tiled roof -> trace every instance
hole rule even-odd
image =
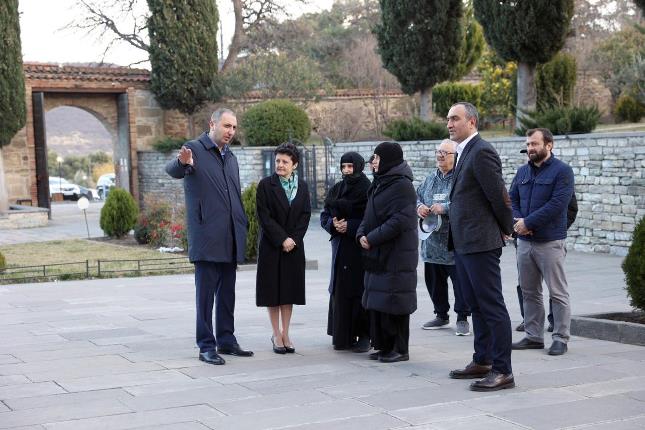
[[[150,79],[150,71],[143,69],[138,69],[123,67],[101,67],[75,66],[41,63],[24,63],[23,68],[26,79],[55,80],[107,81],[112,82],[116,81],[123,82],[148,82]]]

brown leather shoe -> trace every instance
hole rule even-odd
[[[478,364],[472,361],[465,367],[466,368],[453,370],[449,373],[449,377],[455,379],[473,379],[485,377],[492,369],[492,365],[484,365]]]
[[[483,378],[470,384],[470,390],[475,391],[494,391],[513,388],[515,387],[514,378],[512,373],[504,374],[492,370]]]

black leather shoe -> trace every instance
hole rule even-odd
[[[279,354],[286,354],[287,351],[285,347],[283,346],[276,346],[274,341],[274,337],[272,335],[271,340],[272,344],[274,353]]]
[[[223,354],[236,356],[243,357],[250,357],[254,355],[253,351],[243,350],[237,343],[232,345],[224,345],[216,347],[219,354]]]
[[[211,351],[201,352],[199,355],[199,360],[205,362],[209,364],[218,365],[223,365],[225,364],[225,360],[217,354],[217,352],[213,350],[209,350]]]
[[[492,370],[483,378],[470,384],[470,390],[475,391],[494,391],[513,388],[515,387],[514,378],[512,373],[504,374]]]
[[[449,373],[449,377],[453,379],[470,379],[481,378],[487,375],[491,371],[492,367],[491,365],[486,365],[478,364],[472,361],[465,367],[466,368],[453,370]]]
[[[524,332],[525,330],[525,325],[523,320],[515,329],[516,331],[520,332]]]
[[[552,332],[554,331],[554,327],[553,324],[549,323],[548,328],[547,326],[547,330],[548,332]]]
[[[380,354],[378,358],[380,362],[385,363],[390,363],[402,361],[408,361],[409,359],[409,354],[402,354],[395,351],[391,351],[388,353],[384,354]]]
[[[377,352],[370,353],[368,356],[369,359],[372,360],[378,360],[381,353],[380,351],[375,351]]]
[[[352,348],[352,352],[358,353],[362,353],[367,352],[371,349],[370,340],[368,337],[360,337],[358,341],[354,347]]]
[[[544,349],[544,343],[542,342],[533,341],[527,338],[525,338],[518,342],[512,343],[512,349],[515,350],[540,349]]]
[[[568,348],[566,343],[560,341],[554,340],[550,348],[549,349],[548,354],[553,356],[562,355],[568,351]]]

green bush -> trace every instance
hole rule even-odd
[[[443,124],[424,121],[417,117],[407,120],[402,119],[389,122],[383,132],[385,136],[387,136],[397,141],[432,140],[443,139],[448,137],[448,132],[447,127]]]
[[[619,121],[639,122],[642,117],[645,116],[645,106],[629,94],[623,94],[618,99],[614,108],[614,114]]]
[[[100,216],[100,226],[106,235],[117,238],[125,236],[135,226],[139,212],[138,208],[134,199],[128,191],[118,188],[111,190],[101,211]]]
[[[573,101],[574,89],[576,82],[577,67],[575,57],[566,53],[560,52],[550,61],[537,67],[536,74],[537,102],[539,110],[546,110],[557,107],[571,106]]]
[[[311,126],[310,121],[305,111],[293,103],[287,100],[269,100],[255,105],[250,108],[245,112],[240,124],[246,138],[246,143],[251,146],[276,146],[293,138],[304,142],[308,139],[311,132]]]
[[[447,117],[448,112],[450,108],[455,102],[466,101],[471,103],[479,109],[481,104],[482,90],[482,85],[478,84],[455,83],[449,82],[436,85],[432,90],[432,94],[433,110],[435,114],[443,118]]]
[[[596,106],[590,107],[561,107],[549,109],[539,112],[528,113],[527,116],[520,118],[522,126],[515,131],[519,135],[524,136],[527,129],[541,127],[548,128],[555,135],[559,135],[585,133],[591,132],[596,126],[600,117],[600,112]]]
[[[156,140],[152,145],[153,149],[159,152],[164,153],[168,153],[181,148],[186,141],[186,139],[182,138],[176,138],[165,136]]]
[[[0,251],[0,273],[4,271],[6,267],[6,260],[3,254]]]
[[[256,203],[257,184],[253,183],[247,187],[242,194],[242,200],[244,208],[249,224],[246,244],[245,257],[247,261],[252,261],[256,260],[259,240],[259,226],[257,218]]]
[[[622,268],[625,275],[625,280],[627,292],[632,306],[645,311],[645,216],[637,224],[632,237],[632,242],[627,255],[622,264]]]

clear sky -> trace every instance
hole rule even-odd
[[[100,60],[108,39],[103,41],[97,39],[97,35],[87,35],[82,31],[63,28],[77,16],[78,8],[74,8],[75,0],[19,0],[23,62],[43,62],[58,63],[81,62],[96,62]],[[105,58],[106,62],[121,65],[126,65],[146,59],[145,53],[127,44],[123,43],[114,46]],[[234,25],[232,11],[232,2],[228,0],[217,0],[223,26],[224,46],[228,46],[233,33]],[[309,0],[309,4],[305,6],[295,1],[283,0],[291,12],[295,16],[305,12],[314,12],[329,8],[334,0]],[[145,65],[139,65],[135,67],[150,67]]]

